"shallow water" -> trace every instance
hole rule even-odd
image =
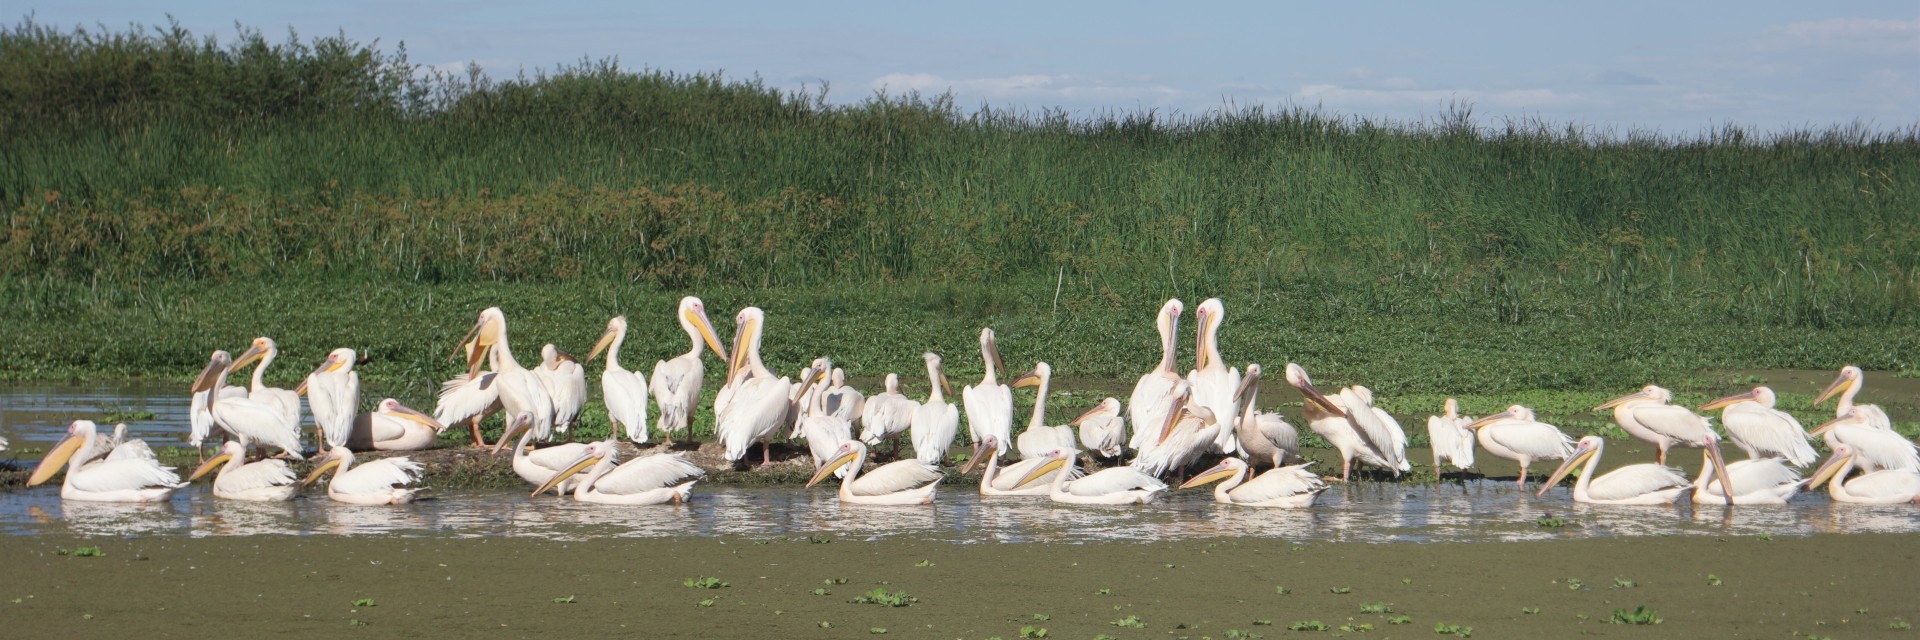
[[[393,535],[408,537],[531,537],[568,540],[609,537],[797,536],[822,534],[855,539],[896,536],[952,542],[1062,542],[1153,541],[1229,537],[1372,542],[1487,541],[1653,535],[1724,535],[1739,536],[1920,531],[1920,512],[1910,507],[1868,507],[1832,504],[1824,495],[1802,495],[1783,507],[1602,507],[1570,504],[1563,488],[1537,499],[1497,480],[1435,485],[1363,484],[1332,489],[1313,510],[1290,510],[1231,507],[1211,502],[1211,491],[1186,491],[1145,506],[1103,507],[1054,505],[1040,498],[983,498],[968,487],[942,492],[935,505],[914,507],[841,507],[828,489],[715,487],[696,489],[696,501],[685,506],[627,507],[584,505],[547,496],[535,499],[516,492],[458,492],[406,506],[366,507],[333,504],[317,494],[289,503],[251,503],[214,499],[203,484],[181,491],[167,504],[137,505],[64,502],[52,488],[0,493],[0,535],[78,535],[82,536]],[[1534,521],[1548,511],[1568,523],[1562,528],[1543,528]]]
[[[143,438],[153,447],[184,446],[189,430],[188,416],[190,397],[184,385],[130,384],[123,382],[79,385],[8,382],[0,386],[0,437],[9,438],[13,447],[50,446],[65,436],[68,424],[77,419],[95,420],[110,429],[109,416],[117,412],[151,412],[153,417],[128,420],[133,437]]]

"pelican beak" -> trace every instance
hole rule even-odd
[[[556,356],[556,361],[573,362],[571,363],[579,364],[580,360],[575,356],[568,352],[555,348]]]
[[[475,342],[476,337],[485,321],[479,321],[460,339],[454,352],[449,356],[449,362],[461,356],[465,352],[470,358],[473,351],[478,351],[480,347],[476,344],[472,344],[472,351],[469,351],[469,345]]]
[[[1753,392],[1749,391],[1750,392],[1724,397],[1700,406],[1698,410],[1704,411],[1708,410],[1719,409],[1740,402],[1754,399],[1757,395]]]
[[[1077,427],[1087,420],[1102,414],[1106,412],[1106,407],[1104,402],[1095,405],[1077,416],[1070,421],[1068,425]]]
[[[1037,371],[1030,371],[1013,380],[1010,386],[1014,388],[1033,387],[1039,386],[1041,382],[1041,377]]]
[[[943,367],[939,371],[939,383],[945,395],[951,395],[954,393]]]
[[[322,476],[328,472],[338,467],[341,463],[340,458],[331,458],[321,464],[311,471],[301,482],[302,487],[310,485],[316,481]]]
[[[1819,394],[1813,402],[1812,406],[1817,407],[1824,402],[1850,386],[1854,379],[1844,375],[1839,376]]]
[[[1026,476],[1022,477],[1014,489],[1024,488],[1051,472],[1059,470],[1065,466],[1067,461],[1065,458],[1057,458],[1057,457],[1041,465],[1029,472]]]
[[[1205,369],[1211,364],[1207,342],[1208,330],[1213,321],[1213,317],[1206,313],[1204,307],[1196,310],[1197,321],[1196,362],[1196,369]]]
[[[1260,375],[1245,375],[1239,385],[1235,390],[1232,397],[1235,404],[1240,405],[1244,404],[1248,394],[1257,387]]]
[[[1171,434],[1181,415],[1190,400],[1190,394],[1181,394],[1175,398],[1160,431],[1160,437],[1157,443],[1164,443]]]
[[[311,378],[315,376],[337,370],[345,364],[336,361],[336,357],[330,354],[308,377],[302,380],[295,390],[296,395],[306,394]]]
[[[555,474],[530,494],[530,497],[536,497],[560,484],[569,477],[595,465],[601,460],[601,456],[590,450],[588,452],[569,465],[569,467]]]
[[[425,414],[413,409],[403,406],[396,406],[392,411],[397,417],[417,423],[434,429],[437,434],[444,431],[447,427],[431,416]]]
[[[69,459],[78,453],[85,440],[70,434],[53,448],[39,464],[28,479],[27,486],[31,487],[44,483],[57,473],[68,463]]]
[[[1716,438],[1709,440],[1706,450],[1710,462],[1714,467],[1716,476],[1722,487],[1725,504],[1731,505],[1734,493],[1729,474]]]
[[[223,453],[208,460],[197,468],[189,477],[187,481],[192,482],[200,478],[218,467],[232,458],[231,454]]]
[[[727,379],[730,383],[739,371],[746,366],[745,347],[748,343],[748,339],[752,332],[757,329],[755,321],[750,320],[744,325],[737,327],[734,335],[732,355],[729,361],[728,375]]]
[[[1177,488],[1182,490],[1226,479],[1237,475],[1239,471],[1223,461],[1223,462],[1195,476]]]
[[[1536,497],[1544,496],[1546,492],[1556,485],[1576,467],[1597,453],[1597,449],[1583,444],[1576,453],[1560,465],[1549,477],[1536,494]]]
[[[531,417],[526,414],[522,414],[512,422],[491,451],[490,455],[497,455],[514,437],[531,428]]]
[[[710,322],[703,309],[696,311],[690,311],[686,314],[688,320],[700,334],[703,340],[715,353],[722,360],[728,360],[728,352],[721,346],[716,334],[712,327]]]
[[[1499,413],[1486,416],[1479,419],[1467,425],[1467,430],[1476,430],[1500,420],[1515,417],[1514,411],[1508,410]]]
[[[611,345],[618,336],[620,332],[610,327],[597,341],[591,349],[587,360],[591,361]]]
[[[1816,489],[1833,478],[1843,466],[1849,463],[1854,459],[1855,455],[1833,456],[1827,462],[1817,469],[1807,482],[1808,490]]]
[[[266,350],[256,345],[251,347],[229,365],[228,370],[236,370],[244,368],[248,365],[263,358],[266,354]]]
[[[1648,399],[1652,397],[1644,391],[1641,391],[1619,397],[1608,401],[1590,410],[1596,412],[1616,407],[1635,400]]]
[[[837,469],[854,461],[859,454],[855,451],[849,451],[829,461],[823,466],[816,473],[806,484],[804,488],[810,488],[829,476]]]
[[[1836,418],[1828,421],[1818,426],[1809,433],[1809,437],[1821,437],[1836,428],[1842,424],[1850,422],[1854,420],[1853,415],[1849,415]]]
[[[198,393],[212,390],[219,376],[225,369],[219,358],[213,358],[206,367],[196,378],[191,388],[191,393]]]
[[[1332,402],[1320,392],[1309,381],[1297,386],[1306,399],[1318,405],[1324,410],[1335,417],[1347,417],[1346,412]]]
[[[997,334],[990,334],[987,341],[987,349],[989,360],[996,371],[1007,371],[1007,368],[1002,358],[997,345]]]
[[[983,440],[975,445],[971,456],[967,462],[962,467],[960,471],[960,475],[964,476],[970,472],[984,457],[992,454],[993,448],[989,447],[989,440]]]

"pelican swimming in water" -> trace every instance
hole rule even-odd
[[[901,460],[877,467],[863,475],[862,469],[869,455],[866,446],[858,441],[846,441],[836,451],[834,457],[821,467],[805,486],[810,488],[844,465],[850,467],[843,477],[837,496],[845,504],[900,505],[933,504],[936,489],[944,477],[936,465],[915,459]]]
[[[1146,504],[1167,489],[1167,485],[1153,476],[1131,466],[1112,467],[1077,478],[1076,470],[1077,451],[1070,449],[1057,449],[1043,458],[1045,462],[1024,475],[1016,485],[1016,489],[1036,484],[1043,478],[1052,477],[1048,498],[1055,502],[1073,504],[1104,505]]]
[[[208,392],[208,409],[217,425],[240,441],[245,446],[269,446],[278,448],[295,459],[301,459],[301,439],[297,420],[272,402],[255,400],[251,395],[244,397],[231,397],[224,393],[229,376],[239,362],[230,363],[223,361],[224,353],[216,353],[214,362],[193,385],[193,392]]]
[[[1853,405],[1844,414],[1815,428],[1808,436],[1822,438],[1835,450],[1842,446],[1848,447],[1855,459],[1854,463],[1864,471],[1869,472],[1886,469],[1920,470],[1920,449],[1904,436],[1892,430],[1888,417],[1875,405]]]
[[[1712,436],[1704,448],[1702,469],[1694,481],[1692,498],[1695,505],[1784,505],[1801,487],[1801,478],[1782,458],[1764,458],[1744,460],[1728,465],[1722,456],[1718,436]],[[1727,496],[1726,487],[1733,487],[1731,500]]]
[[[1912,469],[1885,469],[1868,473],[1851,480],[1846,480],[1856,468],[1857,455],[1849,446],[1842,444],[1835,448],[1830,459],[1813,474],[1808,484],[1808,490],[1817,489],[1821,484],[1830,482],[1829,491],[1831,498],[1837,502],[1880,505],[1910,503],[1920,504],[1920,472]]]
[[[970,441],[975,444],[990,435],[1003,446],[992,454],[999,457],[1005,453],[1004,445],[1012,439],[1013,401],[1011,387],[998,381],[997,374],[1006,368],[998,351],[995,333],[991,328],[982,328],[979,340],[984,366],[983,378],[978,384],[964,387],[961,393],[967,419]]]
[[[1276,469],[1287,465],[1289,461],[1303,460],[1299,450],[1299,438],[1297,429],[1278,414],[1257,411],[1258,385],[1263,369],[1257,364],[1248,364],[1243,379],[1242,413],[1238,422],[1238,443],[1247,456],[1249,464],[1255,461],[1268,463]]]
[[[650,388],[659,409],[657,426],[666,442],[671,443],[676,433],[685,431],[687,440],[693,437],[691,426],[704,381],[703,347],[708,348],[723,362],[729,361],[728,351],[721,346],[709,320],[703,302],[698,298],[689,296],[681,299],[676,312],[676,319],[690,340],[691,346],[688,352],[667,360],[657,361],[652,372]]]
[[[431,449],[438,437],[447,427],[430,416],[404,406],[397,399],[387,398],[378,403],[374,411],[357,415],[345,446],[358,451],[417,451]]]
[[[1713,434],[1709,419],[1699,415],[1685,407],[1671,404],[1672,392],[1656,385],[1646,385],[1640,391],[1613,399],[1594,408],[1593,412],[1613,408],[1614,421],[1633,438],[1653,444],[1658,450],[1656,462],[1665,465],[1669,448],[1677,445],[1690,448],[1704,448],[1707,436]]]
[[[1700,410],[1723,409],[1722,424],[1733,443],[1747,453],[1750,458],[1769,457],[1781,457],[1794,467],[1805,467],[1817,461],[1817,456],[1809,442],[1807,431],[1797,420],[1787,413],[1774,409],[1776,397],[1771,388],[1759,386],[1746,393],[1721,398],[1701,406]]]
[[[360,382],[357,374],[353,369],[358,356],[352,348],[338,348],[329,353],[327,357],[295,390],[296,394],[305,394],[319,434],[322,450],[346,445],[358,413],[360,394]]]
[[[587,475],[572,489],[573,498],[579,502],[626,505],[679,504],[688,501],[693,487],[706,472],[677,453],[644,455],[624,463],[618,463],[618,445],[611,439],[588,444],[584,454],[533,492],[534,497],[585,470]]]
[[[1443,473],[1442,462],[1452,464],[1458,470],[1465,471],[1473,466],[1476,441],[1474,432],[1465,426],[1475,421],[1471,417],[1459,415],[1457,400],[1449,396],[1444,402],[1442,415],[1428,417],[1428,431],[1436,477]]]
[[[643,444],[649,440],[647,414],[649,400],[647,379],[638,372],[628,370],[621,365],[619,358],[628,330],[627,319],[623,316],[616,316],[608,321],[606,330],[592,348],[587,359],[590,362],[604,351],[608,356],[601,378],[604,402],[607,408],[610,421],[614,428],[621,430],[630,441]],[[700,345],[696,339],[696,350]]]
[[[897,448],[898,438],[909,431],[913,417],[920,404],[901,393],[897,373],[888,373],[884,380],[884,391],[866,399],[861,418],[862,428],[860,440],[869,446],[877,446],[884,440],[894,440]]]
[[[945,395],[951,392],[950,384],[942,369],[941,357],[931,352],[923,354],[931,384],[928,400],[916,409],[909,430],[910,438],[914,446],[917,459],[928,464],[937,465],[946,460],[947,452],[957,434],[958,424],[958,409],[945,400]]]
[[[566,435],[586,403],[587,389],[584,369],[574,356],[560,350],[550,343],[542,346],[542,363],[532,370],[549,396],[553,413],[552,422],[554,430]]]
[[[1231,455],[1239,452],[1236,429],[1240,415],[1241,383],[1242,376],[1238,369],[1228,367],[1221,357],[1218,345],[1219,330],[1224,319],[1224,307],[1219,298],[1210,298],[1196,308],[1196,355],[1195,368],[1186,376],[1193,388],[1189,404],[1208,408],[1222,424],[1207,452]]]
[[[516,474],[535,486],[545,485],[557,473],[567,468],[586,453],[588,445],[584,443],[570,442],[535,449],[530,445],[532,420],[530,416],[522,415],[515,418],[494,448],[492,454],[497,455],[502,447],[518,433],[519,438],[514,447],[512,467]],[[578,477],[567,479],[555,487],[560,493],[570,492],[579,481]]]
[[[1071,421],[1069,425],[1078,427],[1080,445],[1087,450],[1107,458],[1116,459],[1123,455],[1127,436],[1126,427],[1121,412],[1121,404],[1117,398],[1107,397]]]
[[[158,502],[167,500],[176,489],[185,485],[170,467],[164,467],[152,458],[132,455],[121,458],[95,461],[89,457],[105,448],[96,448],[97,426],[92,421],[78,420],[70,424],[66,436],[48,452],[29,477],[26,484],[30,487],[44,483],[64,468],[65,474],[60,495],[65,500],[105,502]]]
[[[503,312],[497,307],[490,307],[480,313],[475,325],[462,340],[463,345],[471,339],[474,346],[468,357],[469,378],[477,376],[483,357],[496,368],[493,384],[498,386],[499,402],[507,415],[532,415],[535,438],[544,441],[551,438],[555,413],[551,396],[536,374],[519,363],[511,351],[507,322]]]
[[[423,468],[420,464],[403,457],[384,458],[355,466],[355,455],[349,447],[339,447],[330,451],[324,461],[314,468],[300,483],[303,487],[311,484],[330,471],[335,471],[327,486],[327,495],[334,501],[358,505],[394,505],[411,503],[424,488],[408,487],[420,479]]]
[[[1530,463],[1539,460],[1564,460],[1573,455],[1576,443],[1555,426],[1537,421],[1533,410],[1520,405],[1512,405],[1504,412],[1484,417],[1468,425],[1469,429],[1475,430],[1480,445],[1494,456],[1514,461],[1520,466],[1516,483],[1524,488]]]
[[[1179,318],[1184,312],[1184,304],[1178,299],[1168,299],[1154,317],[1162,349],[1162,358],[1154,368],[1140,377],[1127,404],[1129,418],[1134,430],[1128,446],[1136,451],[1136,455],[1145,453],[1161,440],[1163,434],[1155,431],[1167,423],[1166,416],[1170,408],[1175,385],[1183,380],[1175,369]]]
[[[1595,478],[1597,468],[1604,449],[1604,439],[1589,435],[1579,441],[1573,454],[1556,469],[1535,495],[1542,496],[1581,463],[1585,464],[1572,490],[1574,502],[1617,505],[1655,505],[1672,504],[1693,483],[1677,470],[1658,463],[1644,463],[1624,466]]]
[[[1000,445],[990,436],[975,446],[973,455],[961,469],[961,475],[965,475],[984,459],[986,465],[981,479],[979,493],[984,496],[1046,496],[1051,490],[1051,476],[1043,476],[1024,488],[1018,487],[1022,478],[1029,472],[1047,462],[1048,458],[1044,456],[1027,457],[1003,468],[999,466],[1000,458],[989,454]],[[1077,469],[1071,470],[1061,469],[1052,473],[1059,473],[1071,471],[1077,474]]]
[[[1311,506],[1316,498],[1330,486],[1318,475],[1307,470],[1311,462],[1273,469],[1247,480],[1252,471],[1249,463],[1238,458],[1229,457],[1180,486],[1185,489],[1219,481],[1214,491],[1215,501],[1220,503],[1264,507],[1302,508]]]
[[[211,491],[217,498],[250,501],[287,501],[293,499],[299,490],[298,477],[284,460],[270,458],[250,463],[245,462],[245,450],[237,441],[229,441],[222,444],[222,453],[206,461],[188,477],[189,483],[218,468]]]

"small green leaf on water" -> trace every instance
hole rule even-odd
[[[1521,609],[1523,614],[1531,615],[1538,614],[1540,610],[1538,607],[1525,607]]]
[[[1337,594],[1347,594],[1351,592],[1351,587],[1339,586],[1341,587],[1333,587],[1329,589],[1330,593]]]
[[[1126,628],[1143,628],[1146,626],[1145,622],[1134,615],[1130,614],[1124,618],[1116,620],[1110,622],[1111,625]]]
[[[1395,625],[1407,624],[1412,621],[1409,616],[1401,615],[1396,615],[1388,618],[1388,624]]]
[[[708,599],[704,599],[698,602],[696,606],[703,607],[712,607],[716,604],[716,600],[710,598]]]
[[[832,627],[831,623],[827,621],[820,621],[817,626],[824,629]]]
[[[376,606],[375,601],[370,598],[359,598],[352,601],[352,606],[357,608],[372,607]]]
[[[873,627],[869,629],[870,634],[887,634],[887,629],[883,627]]]
[[[916,567],[932,567],[936,564],[929,560],[923,560],[913,565]]]
[[[1020,638],[1046,638],[1049,632],[1044,628],[1037,627],[1030,625],[1021,627],[1020,634]]]
[[[1387,613],[1391,612],[1391,603],[1378,602],[1380,603],[1373,603],[1365,604],[1360,608],[1361,613],[1367,613],[1374,614]]]
[[[576,603],[576,596],[572,595],[561,597],[556,597],[552,599],[552,602],[558,604],[571,604]]]
[[[1033,619],[1040,621],[1048,621],[1052,618],[1049,615],[1036,613],[1032,615]]]
[[[1723,581],[1714,574],[1709,574],[1707,577],[1707,581],[1710,586],[1723,586]]]

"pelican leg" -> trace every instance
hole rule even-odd
[[[1528,465],[1523,462],[1520,466],[1518,477],[1516,480],[1516,486],[1524,489],[1527,477],[1527,469]]]
[[[1667,446],[1663,445],[1659,447],[1657,455],[1657,463],[1663,466],[1666,464],[1667,450]]]
[[[1344,458],[1342,472],[1340,479],[1343,482],[1348,482],[1350,477],[1352,462],[1352,458]]]
[[[763,441],[763,462],[761,466],[765,467],[771,465],[770,456],[770,441]]]

